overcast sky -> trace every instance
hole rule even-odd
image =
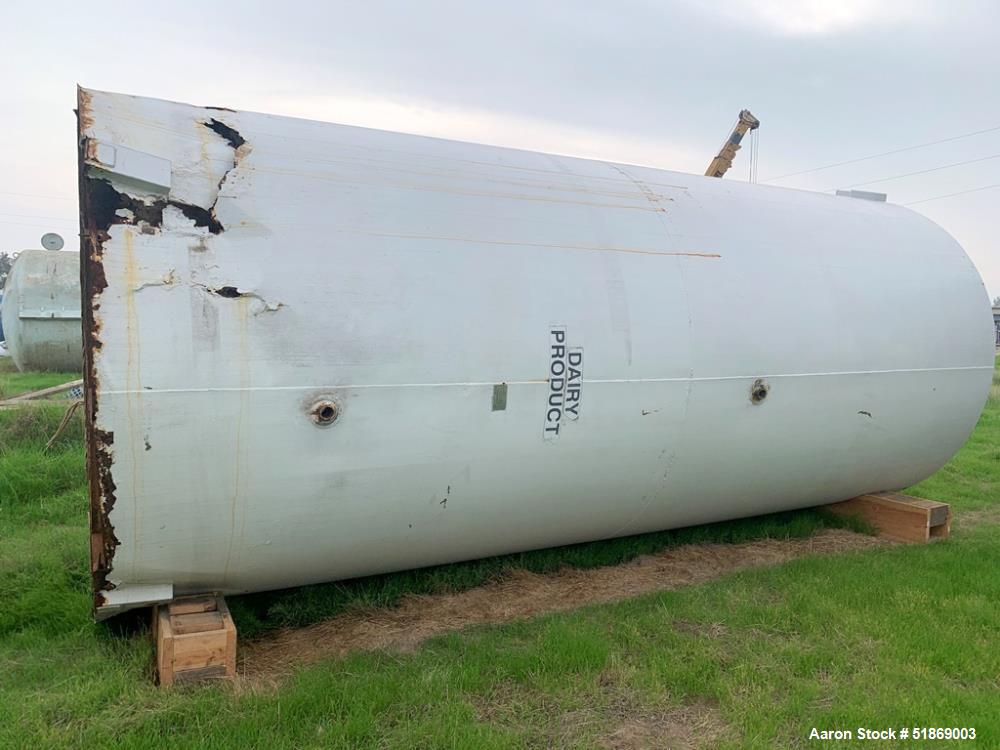
[[[771,184],[823,191],[975,159],[972,163],[860,187],[888,193],[890,202],[905,203],[1000,183],[1000,42],[1000,4],[993,0],[620,0],[356,2],[253,2],[88,3],[47,1],[4,5],[0,25],[0,69],[5,95],[0,107],[4,147],[0,153],[0,251],[37,247],[44,231],[76,235],[75,85],[94,88],[701,173],[722,142],[739,109],[749,107],[760,119],[759,180],[991,128],[991,132],[775,181]],[[1000,260],[994,230],[1000,187],[912,205],[952,233],[973,258],[992,296],[1000,295]],[[726,179],[747,179],[747,149]]]

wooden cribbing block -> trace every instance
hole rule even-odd
[[[189,682],[207,679],[230,679],[235,676],[236,658],[236,629],[223,597],[213,595],[181,598],[154,608],[153,627],[159,683],[163,687],[178,682]]]
[[[951,512],[948,504],[909,496],[893,492],[882,492],[860,496],[823,507],[828,510],[839,515],[860,517],[878,530],[880,536],[900,541],[915,542],[927,542],[933,539],[946,538],[950,535]]]

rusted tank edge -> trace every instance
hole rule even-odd
[[[112,472],[114,433],[98,427],[100,386],[95,357],[102,346],[101,296],[108,285],[104,265],[104,243],[110,239],[110,228],[114,225],[133,225],[141,232],[158,232],[162,224],[164,211],[169,205],[178,210],[198,228],[204,228],[211,234],[220,234],[225,228],[214,214],[218,198],[207,208],[167,198],[141,199],[117,189],[101,169],[89,164],[94,146],[87,135],[94,122],[90,92],[78,87],[78,181],[80,216],[81,261],[80,267],[84,378],[84,400],[87,472],[89,489],[90,555],[94,613],[107,604],[104,593],[116,588],[110,579],[116,549],[120,544],[109,516],[116,501],[116,487]],[[236,129],[214,117],[199,123],[226,141],[234,149],[234,164],[219,181],[219,190],[251,147]],[[207,290],[225,296],[245,296],[234,287]]]
[[[78,181],[80,216],[81,261],[80,265],[82,334],[84,373],[84,411],[90,523],[90,561],[94,611],[103,604],[103,592],[113,587],[107,578],[111,571],[115,550],[119,543],[108,517],[115,500],[115,487],[111,472],[113,433],[98,428],[98,378],[94,354],[102,345],[99,312],[101,295],[107,285],[103,263],[103,244],[109,237],[106,227],[98,226],[94,190],[95,181],[87,175],[86,156],[86,130],[92,122],[90,94],[78,88]]]

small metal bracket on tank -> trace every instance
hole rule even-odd
[[[850,189],[851,190],[836,190],[836,196],[845,197],[880,202],[885,202],[887,199],[887,194],[883,193]]]
[[[108,143],[88,138],[85,143],[84,159],[86,163],[107,173],[146,184],[165,194],[170,190],[172,166],[170,160],[121,145]]]

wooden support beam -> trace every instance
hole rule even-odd
[[[44,398],[62,393],[83,385],[83,379],[78,379],[65,383],[38,390],[23,393],[4,400],[0,401],[0,408],[19,404],[30,400]]]
[[[155,607],[153,614],[153,635],[156,648],[157,671],[160,686],[168,686],[177,682],[190,682],[208,679],[231,679],[235,677],[236,657],[236,629],[223,597],[212,595],[179,598],[167,604]]]
[[[881,536],[899,541],[920,543],[948,537],[950,533],[951,514],[949,504],[917,498],[894,492],[881,492],[864,495],[822,507],[838,515],[859,517],[874,527]]]

